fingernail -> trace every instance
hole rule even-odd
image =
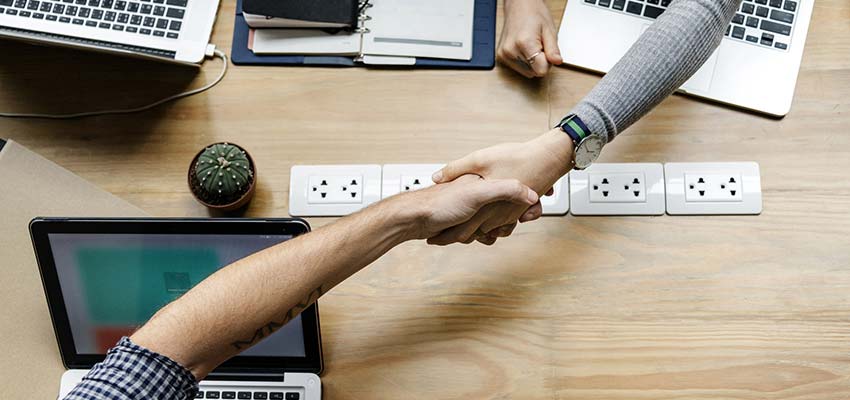
[[[528,199],[531,204],[533,204],[537,202],[538,200],[538,196],[536,192],[529,188],[528,191]]]
[[[432,175],[432,179],[435,183],[439,183],[442,179],[443,175],[442,170],[436,172]]]

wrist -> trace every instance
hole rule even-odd
[[[510,11],[516,6],[520,6],[532,4],[543,5],[545,0],[505,0],[504,6],[506,13]]]
[[[574,142],[570,137],[559,128],[554,128],[535,139],[539,144],[551,154],[552,163],[551,167],[561,173],[561,176],[569,172],[572,168],[574,153]]]
[[[423,205],[411,200],[411,196],[407,193],[402,193],[380,202],[373,207],[376,214],[385,220],[381,223],[383,232],[387,233],[394,246],[410,240],[419,239],[422,230],[423,222],[426,218],[426,214]]]

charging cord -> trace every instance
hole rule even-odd
[[[169,102],[201,93],[210,89],[222,81],[228,69],[228,58],[226,54],[220,50],[216,49],[214,45],[208,45],[205,54],[209,58],[216,56],[221,58],[223,66],[221,72],[215,80],[205,86],[168,97],[147,105],[135,108],[106,110],[67,114],[48,114],[26,113],[4,113],[0,112],[0,117],[11,118],[54,119],[52,120],[73,119],[96,116],[137,113],[148,110]]]

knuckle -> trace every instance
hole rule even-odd
[[[513,194],[519,198],[523,198],[526,192],[526,188],[524,184],[522,184],[519,180],[513,179],[512,178],[509,182],[510,188]]]
[[[526,51],[536,51],[536,47],[538,42],[536,38],[530,37],[526,37],[520,39],[517,44],[520,48]]]

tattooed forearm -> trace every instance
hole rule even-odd
[[[321,285],[310,293],[305,300],[297,304],[285,313],[280,321],[272,321],[258,328],[250,338],[233,342],[231,344],[236,350],[242,350],[251,346],[269,336],[297,316],[316,301],[324,292]]]

